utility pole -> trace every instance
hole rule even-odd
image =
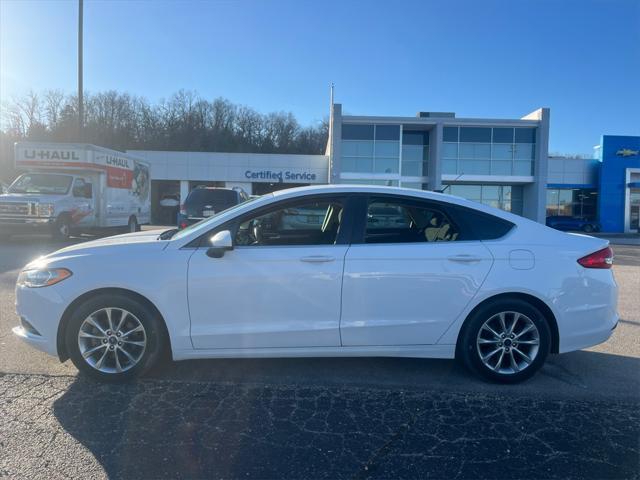
[[[329,128],[328,138],[329,164],[328,179],[329,183],[332,183],[332,173],[335,169],[334,166],[334,162],[333,145],[334,141],[333,137],[334,115],[334,85],[333,81],[330,85],[330,95]]]
[[[83,90],[83,0],[78,0],[78,68],[78,138],[81,143],[83,140],[84,113]]]

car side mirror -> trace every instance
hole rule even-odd
[[[231,233],[229,230],[224,230],[215,234],[210,240],[211,247],[208,248],[205,254],[211,258],[219,258],[223,257],[226,251],[234,250],[233,243]]]

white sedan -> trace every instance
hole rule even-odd
[[[165,350],[176,360],[231,357],[388,356],[459,359],[474,371],[494,381],[517,382],[534,375],[550,353],[563,353],[606,342],[617,324],[617,287],[611,269],[613,255],[606,240],[561,232],[512,214],[449,195],[397,188],[356,186],[322,186],[286,190],[249,200],[179,232],[174,230],[127,234],[71,246],[29,263],[18,277],[16,305],[21,324],[12,330],[20,339],[64,361],[70,358],[79,370],[103,380],[126,380],[146,372]],[[321,221],[307,221],[311,210]]]

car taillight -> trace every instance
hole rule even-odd
[[[182,221],[181,223],[180,221],[180,229],[183,229],[187,227],[188,225],[186,221]]]
[[[605,269],[609,269],[612,267],[614,255],[612,250],[609,246],[579,259],[578,263],[586,268]]]
[[[186,208],[185,204],[181,204],[180,207],[180,214],[185,215],[187,214]]]

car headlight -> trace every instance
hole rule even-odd
[[[54,205],[50,203],[43,203],[37,205],[37,210],[38,216],[49,217],[53,216],[54,214]]]
[[[19,275],[17,283],[19,286],[23,286],[31,288],[38,288],[53,285],[62,281],[71,276],[72,272],[64,268],[58,268],[48,269],[31,269],[22,271]]]

